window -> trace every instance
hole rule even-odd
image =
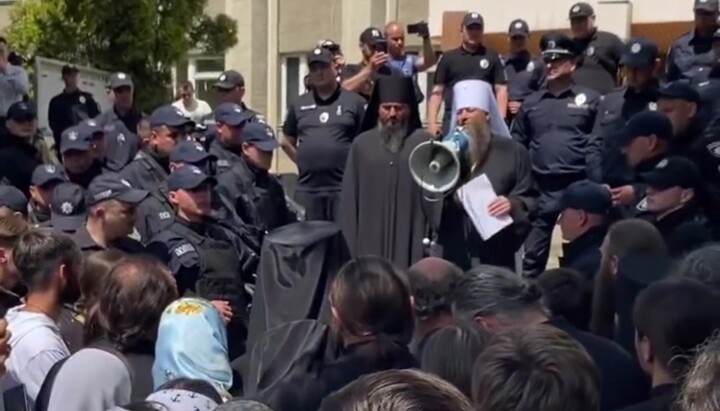
[[[196,97],[207,102],[214,107],[219,101],[217,93],[213,86],[224,70],[225,64],[225,60],[224,56],[195,56],[188,59],[188,64],[187,77],[189,81],[193,82],[196,92]]]
[[[308,72],[304,56],[295,56],[291,55],[282,58],[280,113],[284,116],[289,106],[297,97],[305,92],[304,79]]]

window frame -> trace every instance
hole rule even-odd
[[[288,53],[280,56],[281,63],[280,82],[280,102],[279,100],[280,108],[279,113],[282,113],[282,117],[281,122],[284,122],[284,118],[289,108],[287,100],[288,94],[288,83],[287,79],[288,59],[298,59],[298,96],[303,94],[305,92],[304,87],[304,79],[309,73],[306,61],[306,55],[295,53]]]

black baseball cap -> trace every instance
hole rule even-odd
[[[329,49],[321,47],[315,47],[307,56],[307,61],[308,65],[315,63],[319,63],[329,65],[333,63],[334,57],[333,53]]]
[[[695,0],[693,10],[698,11],[717,12],[720,8],[720,2],[717,0]]]
[[[620,62],[620,64],[630,67],[634,67],[638,68],[643,67],[649,67],[654,66],[659,56],[659,50],[657,44],[652,40],[644,38],[633,38],[626,43],[624,49]]]
[[[61,135],[60,150],[61,154],[64,154],[70,151],[88,151],[92,146],[92,133],[88,133],[90,129],[78,126],[74,126],[65,130]]]
[[[91,181],[86,191],[86,204],[90,207],[95,205],[101,202],[114,199],[123,202],[131,204],[138,204],[148,195],[148,191],[133,188],[131,184],[120,175],[112,172],[99,175]]]
[[[587,180],[583,180],[570,184],[564,191],[560,199],[560,206],[562,210],[569,209],[581,210],[591,214],[608,215],[613,206],[611,194],[609,189],[597,183]]]
[[[700,104],[701,99],[699,92],[686,80],[679,80],[666,84],[659,89],[658,98],[672,99],[677,100],[683,100]]]
[[[197,164],[210,158],[215,158],[215,156],[207,152],[203,146],[203,145],[194,141],[184,140],[177,143],[171,152],[169,158],[170,162],[177,163]]]
[[[565,58],[574,57],[576,54],[575,49],[576,51],[575,45],[572,39],[562,32],[558,31],[553,31],[545,34],[541,39],[542,58],[552,60],[560,58]]]
[[[53,191],[52,199],[50,204],[51,220],[53,227],[61,231],[69,232],[74,231],[84,223],[87,217],[86,196],[85,190],[81,186],[67,181],[56,186]]]
[[[166,105],[158,108],[153,111],[150,117],[150,123],[151,127],[164,126],[176,128],[187,126],[194,124],[192,120],[184,115],[179,109],[171,105]]]
[[[235,127],[249,121],[253,117],[239,105],[232,103],[222,103],[214,111],[214,117],[217,122],[229,125]]]
[[[230,90],[236,87],[245,87],[245,82],[244,77],[238,72],[234,70],[227,70],[220,75],[217,82],[215,83],[215,87],[224,90]]]
[[[627,146],[635,139],[639,137],[645,137],[653,135],[662,140],[671,140],[674,134],[672,124],[666,115],[656,111],[646,110],[635,114],[630,117],[620,138],[620,145]]]
[[[73,74],[77,73],[79,72],[78,68],[74,65],[70,64],[67,64],[62,67],[61,72],[62,75]]]
[[[697,166],[690,160],[681,156],[673,156],[662,160],[657,164],[653,170],[640,175],[641,179],[651,187],[656,189],[665,190],[673,187],[690,188],[696,188],[700,186],[703,180],[702,175]]]
[[[11,105],[8,110],[6,116],[7,119],[15,121],[26,121],[35,120],[37,117],[37,113],[34,105],[24,102],[16,102]]]
[[[7,207],[14,212],[18,212],[23,214],[27,214],[28,201],[27,197],[16,187],[8,185],[0,185],[0,207]]]
[[[511,22],[509,26],[508,33],[510,37],[523,36],[528,37],[530,32],[529,26],[525,20],[521,19],[516,19]]]
[[[77,127],[82,135],[89,135],[91,139],[98,137],[97,135],[100,134],[104,135],[104,131],[103,127],[99,125],[97,121],[93,119],[88,119],[78,123]]]
[[[31,185],[39,187],[45,187],[52,184],[65,182],[69,181],[64,167],[59,165],[45,164],[41,164],[36,167],[33,172],[31,178]]]
[[[468,12],[463,18],[462,22],[462,26],[466,28],[474,25],[478,25],[484,28],[484,20],[481,14],[476,12]]]
[[[386,41],[383,32],[379,28],[371,27],[364,30],[361,34],[358,41],[362,44],[368,45],[370,46]]]
[[[112,74],[109,80],[108,86],[113,90],[124,87],[128,87],[133,88],[133,82],[131,77],[129,74],[122,72],[117,72]]]
[[[280,146],[271,127],[263,123],[256,122],[254,123],[249,123],[242,131],[243,141],[253,145],[258,149],[265,152],[271,152]]]
[[[318,42],[317,47],[319,47],[327,49],[333,53],[341,53],[341,48],[339,44],[334,41],[330,39],[326,39]]]
[[[580,2],[574,4],[569,11],[569,19],[580,18],[585,18],[590,17],[595,15],[594,8],[589,4],[584,2]]]
[[[204,171],[193,165],[185,165],[174,170],[167,179],[167,185],[169,190],[172,191],[183,189],[184,190],[193,190],[204,185],[214,186],[217,182],[215,178],[204,173]]]

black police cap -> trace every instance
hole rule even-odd
[[[649,67],[654,66],[659,56],[659,50],[657,44],[651,40],[643,38],[633,38],[626,43],[620,62],[620,64],[630,67]]]
[[[576,49],[575,44],[572,39],[562,32],[558,31],[553,31],[545,34],[541,39],[541,44],[542,56],[545,58],[551,58],[555,56],[564,56],[568,57],[576,55]]]
[[[655,136],[656,138],[669,141],[673,136],[673,126],[669,119],[665,114],[655,111],[646,110],[632,115],[628,121],[624,130],[620,141],[621,145],[629,145],[635,138],[642,137]]]
[[[591,214],[608,215],[612,207],[612,200],[610,191],[606,187],[588,180],[584,180],[575,182],[568,186],[561,196],[560,203],[561,209],[575,209],[584,211]]]
[[[590,17],[595,15],[594,8],[589,4],[584,2],[580,2],[574,4],[569,11],[569,19],[580,18],[585,18]]]
[[[16,187],[8,185],[0,185],[0,207],[7,207],[14,212],[23,213],[23,214],[27,213],[28,201],[27,197]]]
[[[663,190],[675,187],[687,189],[692,188],[697,188],[701,185],[703,180],[702,175],[695,163],[684,157],[678,156],[674,156],[661,160],[654,169],[646,173],[641,174],[641,179],[651,187],[657,189]]]
[[[689,81],[683,80],[678,80],[667,84],[660,88],[658,96],[660,98],[679,100],[683,100],[696,103],[700,103],[701,99],[699,92],[691,85]]]
[[[511,22],[509,26],[508,33],[510,37],[521,36],[528,36],[530,32],[529,25],[525,20],[521,19],[516,19]]]

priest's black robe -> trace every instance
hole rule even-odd
[[[424,208],[422,190],[413,179],[409,167],[409,155],[417,145],[431,139],[431,135],[422,129],[416,129],[406,137],[401,148],[397,153],[392,153],[387,147],[376,129],[372,129],[361,134],[352,142],[343,180],[339,221],[350,252],[353,257],[364,255],[373,255],[387,258],[400,268],[405,269],[424,257],[426,247],[422,240],[427,237],[429,227]]]
[[[446,197],[443,206],[438,234],[438,242],[442,250],[442,257],[465,270],[469,269],[479,264],[494,265],[514,269],[514,255],[523,243],[530,229],[530,216],[534,211],[537,194],[532,177],[530,157],[526,149],[508,137],[492,135],[486,157],[480,165],[475,167],[463,181],[466,182],[485,173],[496,194],[508,198],[512,206],[511,216],[514,222],[486,241],[482,239],[454,193]]]

